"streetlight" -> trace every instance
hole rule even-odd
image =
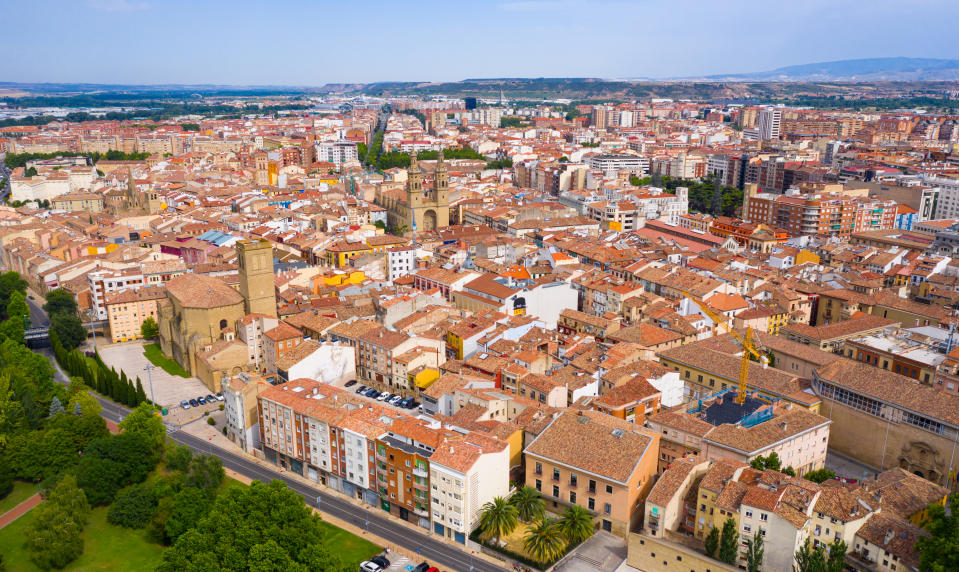
[[[90,324],[91,330],[93,337],[93,342],[94,348],[96,351],[96,338],[94,321],[95,317],[95,313],[94,309],[87,310],[90,317]]]
[[[151,401],[155,408],[156,404],[152,383],[152,370],[157,367],[151,364],[147,364],[144,369],[148,372],[148,380],[150,388],[151,397]]]

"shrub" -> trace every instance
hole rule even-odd
[[[214,426],[216,425],[216,421],[214,418],[210,417],[207,419],[207,423],[212,426]]]
[[[143,528],[152,520],[157,507],[157,499],[152,485],[146,484],[140,484],[122,489],[110,507],[106,518],[110,524],[136,529]]]

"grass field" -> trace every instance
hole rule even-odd
[[[326,522],[321,523],[329,539],[329,548],[333,553],[338,555],[347,566],[354,569],[362,562],[380,552],[382,548],[369,541]]]
[[[12,509],[19,504],[33,495],[38,492],[37,486],[21,481],[15,481],[13,491],[7,496],[0,500],[0,515]]]
[[[175,375],[186,378],[190,377],[189,373],[185,370],[175,361],[163,355],[162,351],[158,343],[150,344],[144,346],[144,354],[152,364],[162,369],[170,375]]]
[[[89,522],[84,530],[84,553],[76,560],[63,569],[67,571],[110,571],[121,570],[134,572],[154,570],[161,560],[164,548],[146,540],[144,531],[127,529],[110,525],[106,521],[107,507],[100,507],[93,510]],[[31,562],[23,545],[25,529],[35,513],[31,511],[6,527],[0,530],[0,549],[7,572],[37,572],[41,570]]]

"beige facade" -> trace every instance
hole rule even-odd
[[[408,232],[427,231],[449,226],[450,220],[448,168],[441,152],[435,170],[432,190],[427,194],[423,186],[423,174],[417,163],[416,154],[412,153],[405,189],[405,196],[400,198],[390,194],[382,193],[377,196],[377,203],[386,209],[388,224],[395,229],[404,229]]]
[[[165,293],[163,289],[154,287],[144,287],[105,294],[105,306],[110,328],[111,341],[114,343],[127,341],[142,338],[141,329],[143,322],[148,318],[158,319],[158,301],[164,297]]]
[[[93,213],[97,213],[103,211],[103,197],[95,193],[69,193],[55,198],[52,202],[52,208],[57,210],[78,211],[83,211]]]

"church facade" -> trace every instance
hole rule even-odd
[[[398,192],[391,194],[385,193],[376,195],[376,203],[386,209],[388,226],[403,233],[435,230],[439,228],[449,226],[450,215],[449,200],[449,184],[448,167],[440,150],[434,174],[432,187],[428,189],[424,188],[422,171],[418,164],[415,152],[411,155],[411,160],[405,190],[402,196],[397,196]]]

